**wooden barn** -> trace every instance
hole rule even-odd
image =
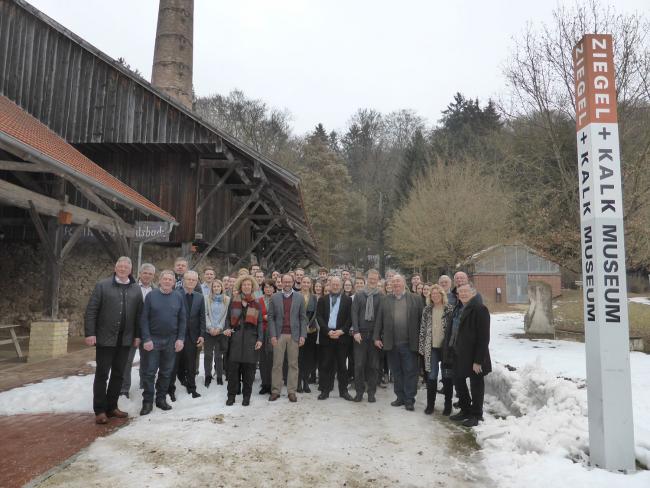
[[[178,224],[171,233],[170,244],[182,247],[182,252],[189,256],[193,250],[193,267],[201,264],[208,254],[240,264],[248,263],[252,255],[270,268],[319,262],[317,246],[303,205],[299,178],[236,139],[211,125],[134,73],[22,0],[1,0],[0,5],[0,94],[40,121],[88,158],[175,218]],[[6,237],[37,238],[18,221],[5,218],[6,209],[0,208],[3,233]],[[136,221],[138,209],[121,206],[108,199],[103,203],[125,221]],[[72,188],[68,203],[83,208],[94,208],[94,203],[82,192]]]
[[[522,303],[528,303],[527,287],[530,280],[543,281],[551,285],[553,297],[561,295],[561,275],[559,265],[548,259],[529,247],[522,244],[500,244],[488,248],[473,255],[460,265],[461,269],[466,270],[476,288],[487,302]]]

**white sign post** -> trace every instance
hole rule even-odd
[[[592,465],[613,471],[632,472],[635,468],[634,440],[629,351],[629,335],[621,180],[614,65],[611,35],[590,35],[583,37],[573,50],[574,69],[576,89],[576,118],[581,230],[584,313],[586,353],[590,460]]]

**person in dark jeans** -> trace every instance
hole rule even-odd
[[[490,314],[471,283],[458,286],[459,311],[455,310],[452,320],[451,336],[449,340],[449,347],[454,353],[453,369],[454,373],[454,386],[458,395],[460,412],[450,417],[450,419],[463,422],[463,426],[470,427],[476,426],[482,420],[484,395],[484,376],[491,372],[492,368],[489,350],[490,328]],[[470,392],[467,387],[467,377],[470,381]]]
[[[173,408],[165,401],[168,390],[175,359],[175,355],[183,349],[186,335],[186,326],[187,316],[185,302],[182,295],[174,291],[175,278],[173,270],[163,270],[160,276],[159,288],[149,293],[145,300],[140,322],[141,328],[141,334],[145,356],[146,372],[144,376],[143,404],[139,415],[147,415],[152,411],[154,395],[154,381],[158,373],[155,385],[156,406],[164,411]]]
[[[183,296],[186,313],[186,332],[183,349],[177,353],[174,370],[179,369],[185,372],[185,387],[193,399],[201,396],[196,390],[196,377],[198,348],[203,344],[206,333],[206,322],[205,301],[202,293],[196,291],[198,280],[198,274],[195,270],[185,271],[183,278],[183,287],[176,291]],[[175,381],[173,372],[169,387],[170,399],[175,400]]]
[[[361,402],[367,385],[368,402],[372,403],[376,401],[375,396],[379,373],[379,356],[380,352],[373,343],[374,328],[382,296],[378,289],[379,275],[378,271],[372,269],[367,272],[367,285],[356,292],[352,306],[352,325],[351,330],[354,340],[355,386],[356,391],[355,402]]]
[[[397,397],[390,405],[397,407],[404,406],[407,411],[413,411],[417,390],[418,370],[419,330],[423,306],[421,298],[415,294],[406,292],[406,284],[403,276],[396,274],[391,278],[392,294],[384,297],[379,308],[373,336],[376,347],[387,351],[391,371],[394,381],[394,391]]]
[[[131,346],[139,347],[139,336],[138,321],[143,305],[142,295],[140,289],[131,275],[132,265],[130,258],[123,256],[116,261],[114,275],[97,283],[89,300],[85,314],[85,343],[89,346],[96,346],[96,369],[93,387],[93,406],[96,424],[106,424],[109,417],[126,418],[128,414],[118,409],[118,401],[123,381],[124,373]]]

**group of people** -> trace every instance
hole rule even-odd
[[[174,270],[162,270],[155,285],[156,268],[147,262],[140,267],[137,280],[133,277],[131,259],[119,257],[112,276],[96,284],[85,313],[85,344],[96,347],[96,369],[93,391],[93,406],[97,423],[104,424],[111,417],[125,418],[128,414],[117,407],[120,394],[128,396],[131,386],[131,369],[138,349],[140,357],[141,416],[151,413],[154,405],[163,411],[172,409],[166,397],[175,402],[177,379],[193,398],[201,397],[197,390],[200,350],[204,349],[204,386],[226,382],[227,405],[233,405],[241,393],[243,407],[250,404],[254,379],[259,366],[262,393],[272,402],[279,400],[285,385],[289,402],[297,402],[297,393],[311,393],[310,383],[318,383],[318,400],[327,400],[337,383],[339,396],[346,400],[375,402],[377,388],[390,374],[396,399],[390,404],[413,412],[420,374],[425,377],[427,394],[425,414],[433,414],[440,376],[445,404],[441,413],[468,426],[476,426],[483,415],[484,376],[492,370],[489,352],[490,314],[465,272],[441,276],[437,283],[423,283],[419,274],[412,275],[409,288],[403,275],[389,271],[384,280],[375,269],[352,277],[350,272],[332,273],[322,267],[313,279],[300,268],[284,274],[274,270],[268,277],[258,265],[218,279],[214,267],[204,267],[201,282],[197,272],[189,269],[186,258],[175,259]],[[459,402],[452,404],[454,389]],[[453,404],[460,410],[451,416]],[[348,393],[352,384],[356,395]]]

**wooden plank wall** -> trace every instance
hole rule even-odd
[[[70,142],[174,143],[179,142],[202,143],[220,143],[219,136],[162,99],[95,53],[90,51],[10,0],[1,0],[0,5],[0,92],[12,100]]]

